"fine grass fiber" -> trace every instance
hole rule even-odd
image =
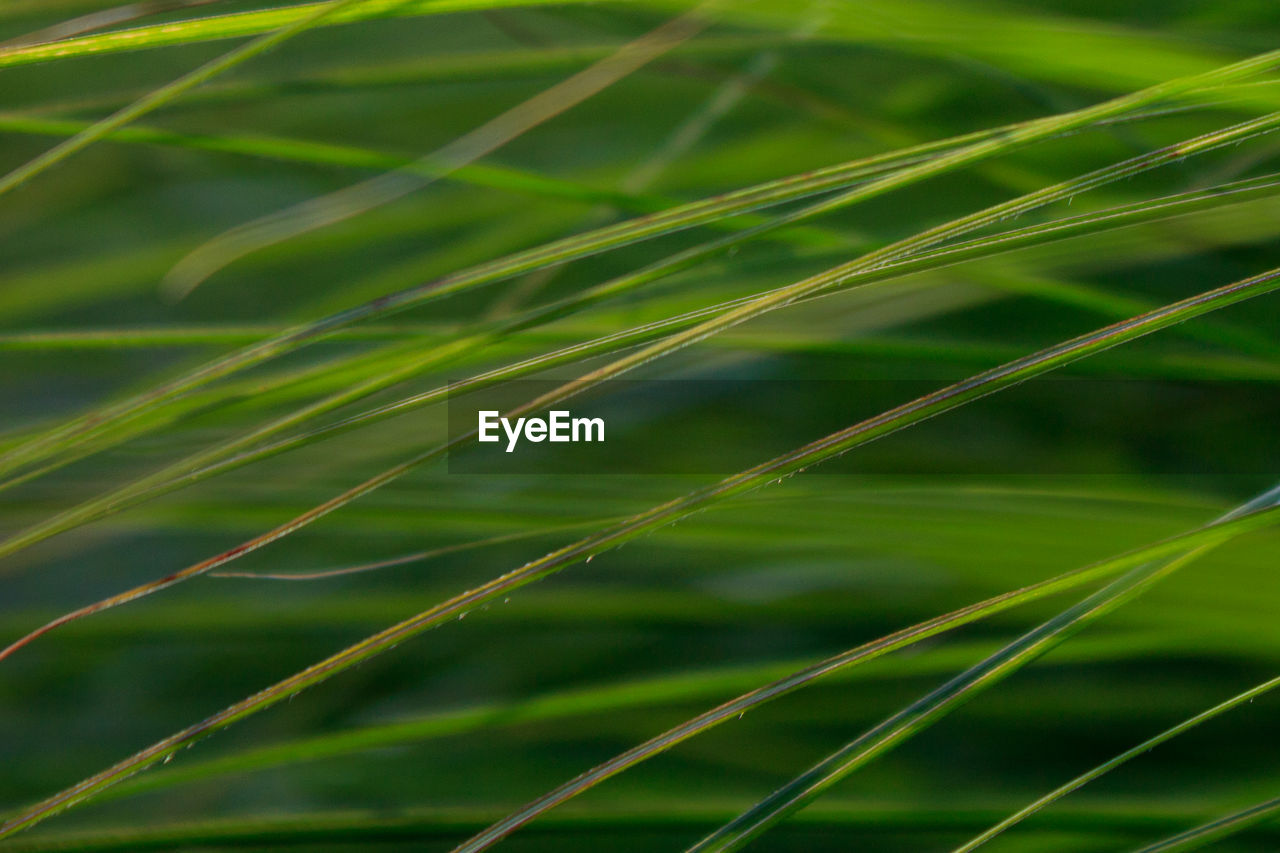
[[[0,9],[0,627],[0,850],[542,850],[1273,851],[1280,839],[1276,738],[1280,593],[1275,592],[1280,354],[1279,20],[1258,0],[1188,3],[679,0],[294,0],[9,0]],[[606,406],[610,467],[470,473],[461,462],[477,437],[449,415],[494,392],[511,418]],[[783,410],[760,404],[777,387],[798,388]],[[663,392],[638,401],[632,379]]]

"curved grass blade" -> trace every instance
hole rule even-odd
[[[88,147],[114,131],[174,100],[189,90],[271,49],[319,24],[331,15],[368,0],[332,0],[281,29],[260,37],[213,60],[161,87],[101,120],[0,178],[0,195],[10,191],[51,167]]]
[[[954,384],[787,453],[755,467],[632,516],[621,523],[592,534],[389,627],[141,751],[111,767],[19,813],[0,824],[0,838],[14,834],[86,799],[202,738],[280,702],[436,626],[466,615],[468,611],[642,534],[660,528],[701,509],[788,476],[874,440],[1079,359],[1218,309],[1280,288],[1280,270],[1275,270],[1195,296],[1038,352]],[[330,511],[344,498],[339,496],[280,528],[228,552],[154,582],[145,592],[131,594],[134,599],[225,563],[247,549],[256,548],[310,521],[309,516]],[[371,490],[416,463],[412,460],[377,476],[354,490]],[[1257,523],[1259,513],[1226,524]],[[10,652],[30,640],[9,646]]]
[[[1168,559],[1145,563],[1011,642],[1007,646],[888,718],[815,765],[689,849],[693,851],[729,851],[741,848],[854,772],[936,722],[963,703],[1022,668],[1091,623],[1121,607],[1202,554],[1221,544],[1221,540],[1196,546]],[[1219,518],[1217,523],[1227,523],[1261,510],[1274,509],[1280,499],[1279,485]]]
[[[967,853],[983,845],[998,835],[1062,798],[1132,759],[1142,755],[1169,740],[1193,728],[1280,686],[1280,676],[1257,685],[1217,705],[1191,717],[1080,775],[1014,813],[955,849],[952,853]]]
[[[939,226],[869,254],[827,272],[758,297],[569,382],[507,414],[513,416],[538,411],[616,375],[771,310],[838,286],[863,271],[874,271],[928,246],[1120,177],[1150,169],[1173,156],[1182,157],[1272,129],[1280,120],[1279,112],[1110,166],[1073,180],[1049,187]],[[0,650],[0,660],[61,625],[138,599],[208,571],[294,531],[471,439],[468,433],[443,446],[431,449],[374,477],[294,519],[242,545],[163,578],[69,612]],[[79,523],[81,517],[94,517],[110,507],[92,502],[19,534],[0,545],[0,554],[11,553]],[[865,189],[855,188],[824,204],[843,203]],[[1248,286],[1267,284],[1270,274],[1265,274]],[[143,493],[153,485],[144,480],[137,488]],[[161,483],[155,489],[173,488],[177,483]],[[1141,317],[1159,315],[1164,308]],[[197,470],[187,478],[203,476]]]
[[[161,284],[161,291],[173,300],[182,299],[215,272],[239,258],[279,242],[354,217],[422,189],[459,168],[468,166],[563,112],[592,97],[702,31],[708,24],[713,2],[704,2],[690,11],[659,26],[605,58],[501,114],[405,168],[398,169],[293,206],[229,230],[193,250],[175,265]]]
[[[1015,591],[1008,592],[906,628],[796,671],[690,719],[622,753],[537,798],[458,846],[453,853],[475,853],[489,848],[507,836],[565,802],[616,775],[726,721],[838,671],[870,661],[891,652],[1014,607],[1103,579],[1163,555],[1171,540],[1068,572]],[[1197,537],[1223,523],[1219,521],[1177,539],[1187,544],[1200,543]],[[1280,517],[1280,507],[1258,511],[1255,519]]]
[[[1280,796],[1222,817],[1162,841],[1138,849],[1133,853],[1173,853],[1198,849],[1244,831],[1271,820],[1280,812]]]

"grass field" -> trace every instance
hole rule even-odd
[[[1272,851],[1279,847],[1277,550],[1280,382],[1280,13],[1262,0],[1106,3],[1089,0],[748,0],[600,2],[584,0],[158,0],[4,0],[0,24],[0,851],[270,850],[775,851]],[[610,427],[584,469],[548,456],[479,474],[465,466],[477,398],[516,416],[600,407]]]

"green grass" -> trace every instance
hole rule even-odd
[[[467,0],[230,1],[116,8],[98,0],[15,1],[0,8],[0,233],[0,722],[0,850],[667,850],[1274,850],[1275,540],[1277,325],[1277,26],[1267,4],[822,2],[624,3]],[[625,379],[737,381],[728,397],[619,408],[620,449],[656,473],[463,474],[452,463],[474,437],[449,433],[446,412],[464,393],[505,392],[509,416],[621,399]],[[817,389],[758,435],[736,420],[766,380]],[[701,462],[730,456],[748,461],[714,475]]]

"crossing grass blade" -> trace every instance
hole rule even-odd
[[[133,418],[193,389],[333,335],[360,321],[382,316],[470,288],[590,256],[619,246],[712,222],[722,222],[728,217],[846,185],[953,144],[948,141],[853,161],[835,167],[773,181],[721,196],[671,208],[613,226],[607,226],[454,274],[285,331],[208,363],[196,370],[147,391],[45,431],[0,456],[0,473],[7,473],[75,447],[111,425]],[[1003,130],[977,133],[973,139],[997,137]]]
[[[926,175],[934,164],[953,159],[953,165],[989,155],[991,144],[977,144],[868,182],[797,212],[748,229],[745,235],[727,237],[678,254],[668,259],[601,285],[580,296],[530,312],[530,316],[500,323],[496,331],[454,341],[414,362],[354,386],[219,447],[211,449],[0,542],[0,556],[6,556],[146,496],[166,492],[190,477],[191,472],[213,464],[258,440],[394,384],[432,365],[545,319],[561,316],[563,312],[634,288],[755,235],[867,199],[896,186],[901,175],[922,170]],[[611,378],[766,313],[876,273],[894,261],[922,252],[940,243],[1090,189],[1158,167],[1171,159],[1182,158],[1272,131],[1280,122],[1280,113],[1274,113],[1118,163],[971,214],[874,251],[818,275],[749,300],[568,383],[521,408],[516,414],[539,410]],[[380,487],[425,462],[443,455],[449,448],[443,447],[421,455],[370,481]],[[306,524],[368,491],[360,485],[329,503]],[[134,601],[138,596],[132,592],[120,595],[120,601]],[[74,618],[99,609],[101,603],[78,612]],[[1093,108],[1104,117],[1112,105]],[[302,526],[289,524],[290,533]],[[12,648],[0,652],[1,660]]]
[[[688,849],[692,851],[726,851],[740,849],[821,795],[838,782],[939,720],[962,704],[1019,670],[1085,627],[1121,607],[1214,547],[1207,543],[1166,559],[1143,564],[1008,644],[1004,648],[935,689],[834,752]],[[1280,497],[1280,485],[1221,517],[1221,523],[1275,506]]]
[[[473,853],[490,848],[511,834],[573,798],[614,776],[724,722],[734,719],[759,706],[846,668],[860,664],[1013,607],[1113,576],[1155,556],[1156,549],[1147,548],[1052,578],[1016,591],[1007,593],[899,631],[791,673],[769,684],[746,693],[664,732],[563,784],[493,824],[455,848],[456,853]],[[1272,509],[1254,510],[1259,520],[1278,510]],[[1210,525],[1199,532],[1203,533],[1217,525]],[[1213,547],[1208,542],[1198,548]]]
[[[468,611],[642,534],[667,525],[698,510],[793,474],[881,437],[1082,358],[1221,308],[1280,288],[1280,271],[1273,271],[1213,290],[1066,342],[980,374],[838,432],[721,481],[662,504],[570,544],[388,628],[232,706],[35,805],[0,824],[0,838],[7,837],[86,799],[202,738],[269,707],[436,626],[464,617]],[[142,597],[212,569],[280,537],[336,507],[347,496],[340,496],[286,525],[220,555],[91,608],[64,616],[5,648],[0,657],[7,657],[38,637],[71,620]],[[384,472],[356,489],[372,490],[401,473],[417,459]]]

